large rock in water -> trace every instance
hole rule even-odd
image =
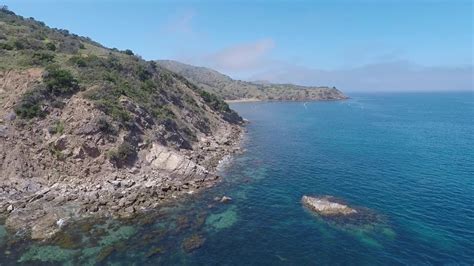
[[[326,221],[339,226],[358,226],[383,223],[384,217],[367,208],[350,206],[344,202],[344,201],[331,196],[303,196],[301,200],[303,205],[310,210],[315,213]]]
[[[339,202],[336,202],[334,198],[329,196],[317,197],[305,196],[302,197],[302,203],[311,210],[323,216],[329,216],[340,215],[345,216],[359,213],[357,211],[357,210]]]

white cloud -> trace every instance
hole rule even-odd
[[[268,39],[262,39],[249,43],[240,44],[223,49],[217,52],[204,57],[204,61],[210,66],[220,70],[233,72],[257,70],[265,65],[268,61],[268,53],[275,47],[274,40],[266,38]]]

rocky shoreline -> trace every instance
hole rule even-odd
[[[88,217],[112,217],[123,218],[158,207],[163,204],[182,199],[191,194],[197,193],[216,184],[221,179],[216,173],[220,163],[224,159],[240,151],[240,145],[244,130],[241,125],[227,125],[219,130],[215,135],[201,138],[192,150],[175,150],[155,143],[151,144],[141,166],[114,171],[110,175],[92,180],[65,180],[42,184],[30,181],[18,180],[8,183],[4,182],[0,183],[0,215],[5,221],[5,227],[11,233],[37,240],[42,240],[50,238],[60,231],[63,226],[76,219]]]

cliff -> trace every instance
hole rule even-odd
[[[0,213],[6,217],[7,228],[13,231],[25,229],[34,239],[52,236],[70,218],[91,215],[127,215],[154,207],[162,202],[189,194],[214,184],[218,178],[213,172],[223,157],[236,151],[241,129],[242,119],[216,96],[194,85],[181,76],[154,63],[143,60],[130,50],[122,51],[107,48],[85,37],[78,36],[65,30],[53,29],[31,18],[23,18],[4,8],[0,12]]]

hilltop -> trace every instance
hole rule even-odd
[[[342,92],[335,88],[323,87],[311,87],[288,84],[274,84],[267,82],[251,82],[232,79],[228,76],[218,72],[212,69],[184,64],[173,60],[156,60],[159,65],[183,76],[200,88],[206,91],[220,96],[226,100],[244,100],[248,99],[259,100],[292,101],[330,100],[340,100],[348,98]]]
[[[222,158],[238,149],[242,120],[225,102],[215,95],[196,86],[181,76],[170,71],[151,61],[145,61],[130,50],[121,51],[105,47],[96,42],[61,29],[53,29],[32,18],[22,18],[4,7],[0,11],[0,214],[5,215],[7,230],[27,232],[34,238],[50,237],[70,218],[91,215],[127,215],[154,207],[168,200],[182,197],[214,184],[219,177],[213,172]]]

